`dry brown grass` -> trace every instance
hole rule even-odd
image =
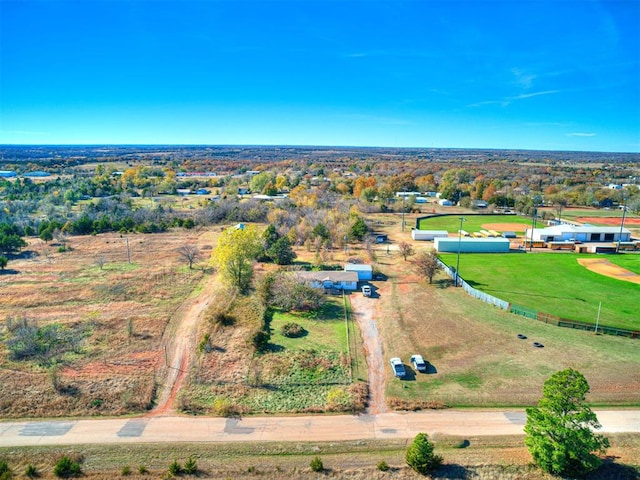
[[[511,480],[550,480],[557,477],[547,475],[530,465],[531,459],[520,436],[460,438],[434,435],[432,439],[436,446],[436,452],[444,457],[445,465],[430,477],[423,477],[410,470],[404,463],[404,454],[410,440],[366,440],[342,442],[277,443],[175,444],[142,444],[63,447],[14,447],[0,450],[0,458],[6,459],[15,473],[21,474],[29,463],[35,465],[45,479],[53,479],[52,470],[55,459],[63,455],[71,455],[82,459],[83,478],[95,480],[121,478],[122,467],[129,466],[133,472],[128,478],[146,479],[167,478],[168,465],[175,459],[182,463],[191,455],[196,459],[199,469],[198,478],[224,479],[259,478],[266,480],[331,478],[349,480],[388,479],[459,479],[463,478]],[[610,436],[612,446],[609,451],[609,460],[603,468],[591,476],[590,480],[606,478],[610,479],[629,480],[637,478],[638,470],[628,466],[640,464],[640,439],[637,435],[618,434]],[[319,474],[310,472],[309,463],[316,455],[321,458],[326,470]],[[387,472],[377,471],[376,466],[383,459],[392,469]],[[149,474],[139,475],[138,468],[141,464],[149,470]]]
[[[392,356],[400,356],[406,364],[413,353],[421,353],[434,369],[432,374],[415,376],[415,381],[401,381],[394,379],[389,368],[385,370],[387,376],[386,389],[388,404],[393,407],[411,409],[429,404],[440,405],[490,406],[507,405],[519,406],[534,404],[540,397],[544,380],[557,370],[571,367],[583,372],[592,387],[588,400],[598,404],[620,404],[637,405],[640,385],[640,358],[637,354],[637,341],[609,336],[601,336],[548,325],[504,312],[472,298],[461,290],[448,286],[444,276],[437,277],[434,286],[414,274],[410,261],[405,262],[392,247],[390,256],[386,256],[386,245],[377,246],[379,269],[388,276],[387,282],[374,282],[380,296],[375,299],[378,328],[383,338],[385,362]],[[388,233],[393,242],[411,241],[408,230],[402,234],[399,217],[381,216],[380,232]],[[431,242],[412,242],[417,251],[430,249]],[[542,349],[532,348],[531,341],[539,341],[546,346]],[[525,333],[529,338],[525,341],[517,340],[516,333]]]
[[[118,234],[71,237],[67,240],[72,251],[59,254],[55,245],[47,245],[38,240],[30,240],[27,255],[10,263],[14,274],[0,275],[0,336],[6,337],[5,319],[23,317],[40,326],[55,323],[70,327],[79,325],[89,334],[82,342],[79,353],[67,353],[53,360],[60,365],[58,376],[62,388],[54,389],[48,373],[51,361],[42,365],[39,361],[11,360],[6,349],[0,350],[0,389],[12,392],[11,398],[0,399],[0,415],[4,417],[20,417],[121,414],[144,411],[151,405],[156,385],[156,374],[163,361],[161,338],[172,315],[203,277],[202,270],[188,271],[176,253],[177,248],[186,243],[197,243],[207,254],[216,238],[210,232],[177,230],[168,233],[151,235],[135,234],[128,236],[132,264],[127,263],[126,239]],[[107,261],[101,270],[95,262],[101,256]]]

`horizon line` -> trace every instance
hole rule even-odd
[[[496,147],[451,147],[385,146],[341,145],[317,144],[242,144],[188,143],[0,143],[0,148],[7,147],[235,147],[268,148],[310,148],[363,149],[419,150],[459,150],[482,151],[518,151],[572,153],[592,153],[613,154],[640,155],[640,150],[636,151],[585,150],[557,149],[518,148]]]

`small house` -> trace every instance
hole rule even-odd
[[[365,281],[373,279],[373,270],[372,265],[364,264],[357,264],[347,263],[344,268],[345,272],[355,272],[357,275],[359,281]]]
[[[351,271],[299,271],[294,272],[299,281],[306,282],[313,288],[336,289],[341,290],[354,291],[357,289],[358,279],[358,273]]]
[[[451,200],[445,199],[440,199],[438,202],[440,206],[453,206],[454,204]]]

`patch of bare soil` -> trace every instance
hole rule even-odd
[[[523,231],[528,227],[521,223],[488,223],[482,225],[483,228],[489,230],[494,230],[500,232],[510,231],[514,232]]]

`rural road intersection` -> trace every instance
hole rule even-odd
[[[523,410],[503,411],[471,411],[440,410],[434,411],[400,413],[396,412],[372,415],[308,416],[228,418],[172,416],[160,416],[114,419],[94,419],[0,422],[0,447],[121,443],[202,442],[318,441],[343,441],[348,440],[413,438],[418,432],[437,433],[461,436],[494,435],[513,435],[522,434],[526,416]],[[640,433],[640,410],[595,410],[604,433],[625,432]]]

